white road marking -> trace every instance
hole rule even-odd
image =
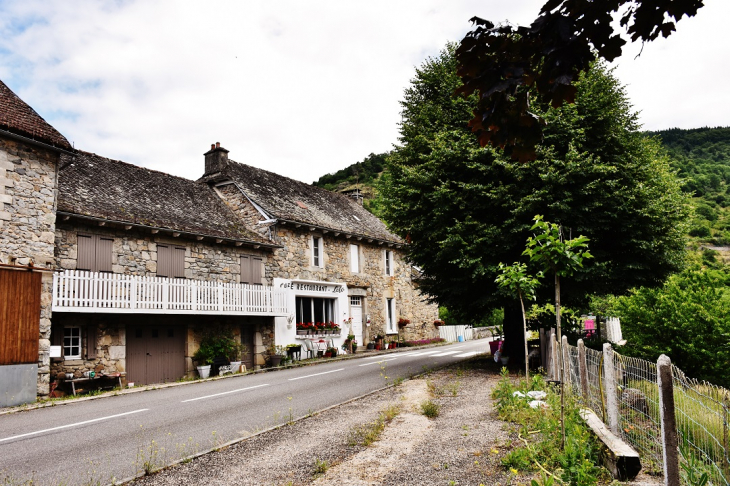
[[[367,366],[375,364],[380,364],[384,362],[391,361],[396,359],[398,358],[391,358],[387,359],[384,359],[380,361],[363,364],[359,365],[360,367],[365,366]]]
[[[110,416],[98,418],[76,423],[60,426],[42,430],[18,435],[0,439],[0,442],[7,441],[24,437],[28,436],[35,435],[62,429],[69,428],[111,419],[119,417],[133,414],[149,410],[150,409],[140,409],[133,411],[127,412]]]
[[[441,350],[436,350],[434,351],[429,351],[412,354],[409,356],[425,356],[441,352]]]
[[[433,357],[440,357],[447,356],[453,354],[459,353],[462,351],[450,351],[446,352],[438,354],[434,354]]]
[[[470,357],[476,355],[480,353],[479,351],[472,351],[474,352],[469,352],[461,354],[455,356],[453,357],[461,358]]]
[[[318,376],[335,372],[343,371],[345,369],[343,368],[339,369],[318,373],[299,377],[297,377],[288,379],[288,381],[292,381],[311,377]]]
[[[181,401],[181,403],[191,402],[194,401],[225,395],[238,392],[243,391],[254,389],[262,387],[269,386],[268,384],[261,384],[263,385],[258,385],[245,388],[237,389],[219,393],[195,398]]]

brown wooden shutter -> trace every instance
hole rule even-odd
[[[176,278],[185,278],[184,261],[185,263],[185,248],[177,247],[172,248],[172,275]]]
[[[251,284],[253,279],[251,268],[251,257],[248,255],[244,255],[240,257],[241,277],[240,282],[244,284]]]
[[[77,237],[77,270],[95,271],[95,263],[96,257],[95,244],[93,236],[78,234]]]
[[[251,257],[251,283],[254,284],[260,285],[263,283],[262,278],[262,257]]]
[[[103,272],[112,272],[112,260],[113,238],[102,237],[98,237],[96,244],[95,258],[96,268],[94,271]]]
[[[51,344],[55,346],[61,346],[61,357],[53,358],[50,360],[53,362],[58,362],[63,361],[64,352],[63,341],[63,337],[64,329],[62,325],[55,324],[57,325],[52,325],[51,332]]]
[[[87,340],[86,345],[86,351],[87,359],[95,359],[97,356],[96,348],[97,338],[97,326],[92,324],[87,327],[87,331],[86,336]]]
[[[157,244],[157,254],[158,258],[157,267],[157,275],[161,277],[172,277],[171,258],[171,251],[170,247],[166,245]]]

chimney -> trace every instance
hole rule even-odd
[[[214,144],[211,144],[211,149],[204,154],[205,160],[205,170],[204,177],[215,173],[222,172],[228,167],[228,150],[220,146],[219,141]]]

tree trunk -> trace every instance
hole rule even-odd
[[[503,328],[505,337],[505,341],[503,347],[504,355],[510,357],[510,362],[516,362],[520,363],[524,360],[525,336],[523,329],[522,312],[520,302],[516,300],[507,302],[504,308],[504,315]]]

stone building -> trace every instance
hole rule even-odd
[[[11,405],[33,401],[37,393],[43,395],[48,393],[49,379],[49,342],[51,327],[51,271],[54,261],[54,240],[56,216],[57,172],[60,154],[72,152],[72,147],[64,137],[0,81],[0,317],[0,406]]]
[[[15,363],[0,350],[0,384],[24,384],[27,395],[29,375],[37,395],[49,394],[49,376],[72,374],[80,378],[84,372],[124,373],[128,382],[151,383],[175,380],[194,373],[192,358],[205,331],[222,326],[233,332],[234,338],[247,346],[242,360],[250,367],[262,366],[275,345],[302,343],[295,324],[307,322],[334,322],[344,331],[331,337],[339,347],[351,332],[362,346],[381,334],[408,339],[435,337],[436,306],[428,303],[418,290],[403,254],[403,242],[353,199],[228,159],[228,151],[216,144],[203,156],[201,180],[193,181],[73,149],[59,133],[0,82],[0,229],[0,275],[36,274],[35,299],[23,308],[35,308],[33,328],[14,341],[32,362]],[[0,305],[12,302],[24,289],[0,285]],[[399,327],[398,319],[409,319],[410,325]],[[0,330],[14,326],[4,318]]]

